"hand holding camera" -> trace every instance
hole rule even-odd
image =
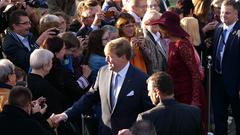
[[[108,19],[109,18],[111,18],[115,16],[115,12],[113,11],[108,11],[104,13],[104,17]]]
[[[131,47],[136,48],[138,47],[138,38],[136,37],[132,37],[130,43]]]
[[[102,20],[104,20],[104,14],[101,10],[99,13],[98,11],[95,15],[94,21],[93,21],[92,25],[99,26],[100,26]]]
[[[140,27],[136,27],[135,32],[135,36],[131,38],[131,44],[133,47],[137,47],[144,48],[145,46],[145,39],[143,35],[143,31]]]
[[[143,29],[141,27],[137,26],[135,30],[135,37],[137,37],[138,41],[138,43],[137,43],[140,48],[144,48],[145,46],[145,40],[143,32]]]
[[[118,16],[121,12],[115,7],[111,7],[107,10],[109,11],[113,11],[114,12],[113,16]]]
[[[59,34],[60,30],[59,29],[54,27],[55,28],[50,28],[43,32],[39,37],[36,42],[38,45],[41,45],[45,39],[50,38]]]
[[[87,36],[83,37],[79,36],[77,37],[80,43],[80,47],[81,45],[84,49],[85,48],[88,46],[89,37]]]
[[[39,112],[42,114],[44,114],[46,112],[47,106],[46,102],[46,98],[42,97],[41,97],[36,100],[32,101],[32,112],[33,114]]]

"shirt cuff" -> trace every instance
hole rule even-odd
[[[86,89],[84,88],[88,87],[89,83],[87,79],[83,76],[79,77],[79,79],[77,81],[77,82],[82,89]]]
[[[99,28],[99,27],[95,25],[91,25],[92,30],[98,30]]]
[[[63,113],[64,117],[64,122],[66,122],[68,118],[68,116],[65,112]]]

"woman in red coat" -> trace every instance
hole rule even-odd
[[[159,24],[160,28],[161,37],[169,39],[168,62],[168,72],[172,77],[174,81],[174,89],[175,99],[180,102],[196,106],[200,108],[202,112],[202,117],[203,123],[206,123],[207,118],[206,113],[206,103],[203,84],[202,83],[203,75],[200,69],[200,65],[199,58],[193,46],[188,39],[189,35],[181,28],[179,16],[176,14],[170,11],[163,13],[160,19],[150,22],[150,24]]]

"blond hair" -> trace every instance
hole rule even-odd
[[[127,60],[130,60],[132,55],[132,49],[130,45],[130,43],[126,38],[122,37],[116,39],[109,41],[111,42],[108,42],[104,49],[104,53],[107,54],[110,52],[114,52],[118,57],[120,57],[124,55],[125,55]]]
[[[194,46],[199,46],[201,42],[199,28],[198,20],[196,18],[192,17],[185,17],[181,19],[180,24],[183,29],[190,35],[190,39],[192,42]]]

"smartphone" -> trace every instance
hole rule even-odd
[[[135,35],[136,37],[143,36],[143,31],[140,27],[136,27],[135,31]]]
[[[46,100],[42,100],[39,105],[40,105],[41,108],[44,108],[45,106]]]
[[[104,15],[106,18],[110,18],[114,16],[115,15],[114,11],[108,11],[104,13]]]

